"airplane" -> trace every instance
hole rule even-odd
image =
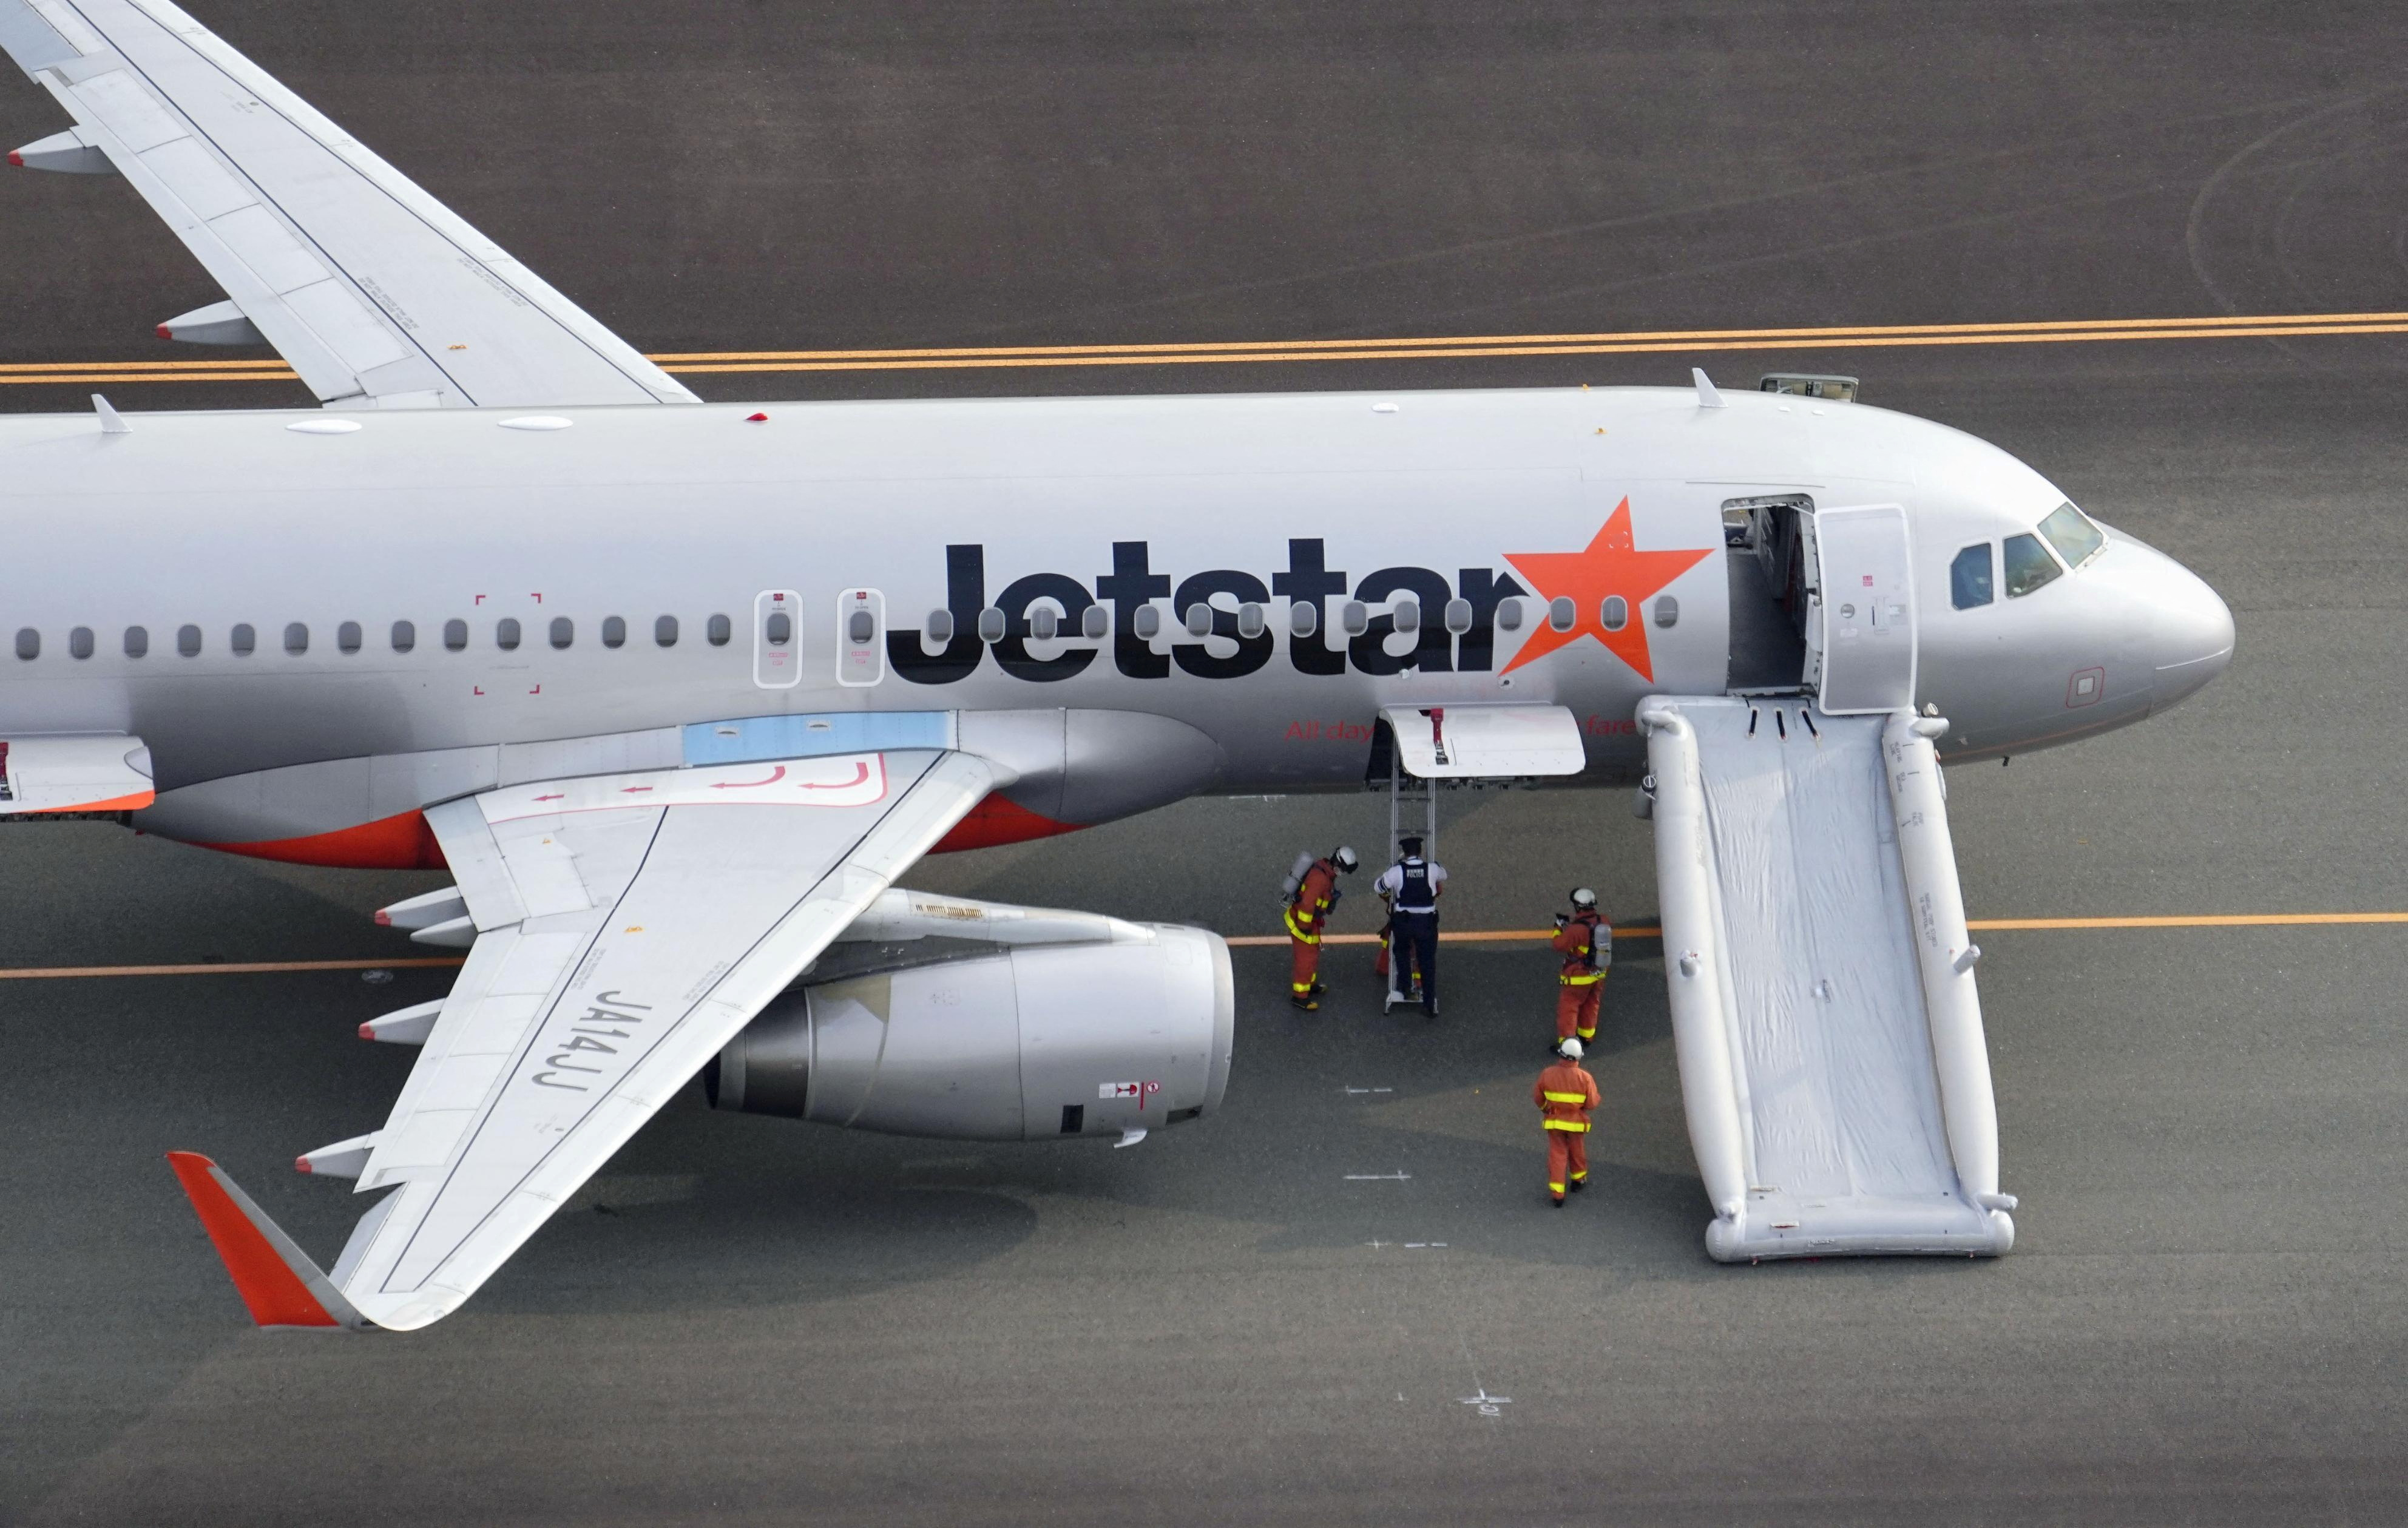
[[[1059,835],[1197,795],[1344,792],[1399,778],[1641,786],[1668,728],[1650,697],[1756,697],[1827,730],[1847,712],[1905,715],[1952,764],[2057,746],[2138,721],[2194,693],[2230,662],[2234,623],[2220,598],[2171,557],[2093,519],[2008,452],[1938,423],[1812,393],[1674,387],[709,405],[167,0],[0,0],[0,45],[73,123],[9,155],[22,168],[122,178],[173,228],[228,299],[161,323],[165,338],[275,347],[322,404],[308,409],[23,415],[0,419],[0,493],[16,548],[0,636],[0,807],[12,820],[97,818],[234,853],[316,865],[449,868],[456,885],[387,908],[378,921],[466,959],[447,997],[372,1021],[363,1035],[422,1051],[385,1124],[298,1160],[377,1197],[332,1268],[321,1269],[205,1156],[170,1158],[258,1323],[364,1330],[420,1328],[457,1309],[667,1098],[700,1077],[715,1106],[910,1135],[1131,1142],[1217,1108],[1229,1080],[1236,996],[1227,945],[1211,932],[915,893],[895,884],[923,854]]]

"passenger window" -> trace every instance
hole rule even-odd
[[[1549,603],[1549,623],[1554,630],[1559,633],[1571,631],[1577,620],[1577,611],[1573,600],[1568,596],[1558,596]]]
[[[285,627],[283,635],[283,647],[287,653],[296,655],[306,653],[308,647],[309,637],[308,627],[301,622],[291,622]]]
[[[662,615],[655,620],[653,630],[654,639],[657,646],[664,648],[673,648],[679,639],[680,628],[677,619],[670,615]]]
[[[186,624],[179,628],[177,642],[179,654],[187,658],[198,655],[202,649],[202,631],[197,625]]]
[[[1240,637],[1251,639],[1262,635],[1266,628],[1266,611],[1260,604],[1249,602],[1240,605],[1238,614],[1238,630]]]
[[[455,618],[445,622],[443,636],[445,648],[454,651],[464,650],[468,644],[469,635],[468,626],[465,620]]]
[[[2028,594],[2057,578],[2062,571],[2037,536],[2028,533],[2007,537],[2003,545],[2005,593],[2011,598]]]
[[[549,638],[551,646],[556,650],[566,650],[573,644],[574,635],[573,620],[566,617],[556,617],[550,622]]]
[[[393,623],[390,635],[392,648],[395,652],[406,653],[413,650],[415,643],[414,624],[407,621],[397,621]]]
[[[1627,605],[1624,596],[1613,595],[1605,597],[1600,607],[1600,623],[1608,632],[1621,631],[1627,622]]]
[[[931,612],[925,623],[925,632],[927,638],[940,645],[950,644],[955,634],[955,627],[953,614],[950,608],[940,608]]]
[[[1001,641],[1007,629],[1007,619],[1004,612],[998,607],[990,607],[982,610],[977,619],[977,632],[981,641],[991,644]]]
[[[1966,609],[1985,606],[1993,602],[1993,559],[1991,545],[1985,542],[1962,549],[1951,564],[1952,604],[1956,609]]]
[[[514,650],[520,646],[522,638],[522,627],[520,621],[513,618],[503,618],[496,624],[496,644],[503,650]]]
[[[708,642],[714,646],[725,646],[732,638],[732,623],[729,617],[723,614],[714,614],[707,621],[706,635]]]
[[[1159,634],[1161,623],[1161,614],[1158,607],[1149,603],[1139,607],[1133,614],[1132,624],[1134,635],[1141,640],[1151,641]]]
[[[763,638],[770,647],[783,647],[792,640],[793,623],[791,615],[782,609],[771,612],[763,622]]]
[[[137,659],[146,656],[149,649],[149,637],[146,628],[137,625],[127,627],[124,635],[124,650],[127,657]]]
[[[1320,610],[1318,602],[1291,601],[1289,607],[1289,622],[1292,635],[1297,637],[1311,637],[1319,627]]]
[[[1346,634],[1351,636],[1360,636],[1368,631],[1369,620],[1368,608],[1364,603],[1359,601],[1349,601],[1341,608],[1341,623]]]
[[[1679,607],[1677,598],[1670,595],[1658,596],[1654,605],[1654,617],[1656,625],[1662,630],[1675,626],[1679,618]]]
[[[1084,636],[1091,639],[1100,639],[1108,635],[1110,627],[1110,616],[1101,605],[1089,605],[1083,612],[1082,619],[1082,632]]]
[[[613,615],[604,620],[601,630],[601,641],[606,648],[614,650],[624,646],[626,639],[626,623],[624,619]]]
[[[1523,603],[1519,598],[1509,597],[1500,601],[1496,607],[1495,621],[1498,629],[1510,633],[1520,630],[1524,620]]]
[[[1028,612],[1029,635],[1038,640],[1051,640],[1059,634],[1059,613],[1050,606],[1039,606]],[[867,610],[854,611],[848,624],[848,640],[855,645],[867,642],[874,628],[874,621]]]
[[[343,621],[337,628],[337,646],[339,650],[347,654],[359,652],[363,643],[363,629],[360,623],[355,621]]]
[[[247,623],[239,623],[233,627],[230,635],[230,650],[237,656],[247,657],[254,651],[256,644],[256,634],[254,628]]]
[[[1469,600],[1458,598],[1449,602],[1444,608],[1442,621],[1446,630],[1459,636],[1470,631],[1473,621],[1473,611]]]
[[[1417,599],[1409,596],[1398,598],[1393,604],[1393,627],[1397,632],[1410,634],[1417,632],[1420,624],[1420,605]]]
[[[1187,607],[1182,622],[1189,635],[1200,638],[1211,635],[1213,626],[1213,609],[1209,604],[1200,602]]]
[[[30,627],[20,629],[16,635],[15,649],[17,656],[22,660],[29,661],[38,658],[40,650],[40,636],[37,630]]]
[[[2103,533],[2069,501],[2061,505],[2039,524],[2039,532],[2057,550],[2070,568],[2079,568],[2099,551],[2104,543]]]
[[[93,655],[95,647],[94,635],[90,627],[79,626],[71,629],[69,640],[69,650],[72,657],[79,660],[87,660]]]
[[[847,641],[853,645],[861,646],[871,642],[875,635],[876,618],[868,609],[857,609],[850,613],[847,622]],[[1037,612],[1045,628],[1036,634],[1041,636],[1053,635],[1054,612],[1048,609]]]

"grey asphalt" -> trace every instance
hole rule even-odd
[[[2402,927],[1996,933],[1982,975],[2019,1247],[2004,1261],[1712,1265],[1679,1112],[1657,951],[1634,940],[1606,993],[1598,1185],[1561,1215],[1545,1208],[1526,1092],[1548,1030],[1549,963],[1534,950],[1446,950],[1446,1017],[1382,1019],[1358,950],[1336,955],[1337,999],[1310,1020],[1281,1002],[1278,951],[1242,950],[1238,1065],[1225,1111],[1126,1150],[890,1141],[673,1105],[463,1313],[420,1335],[350,1340],[251,1332],[158,1152],[207,1149],[321,1255],[340,1245],[349,1196],[288,1171],[292,1155],[380,1121],[411,1057],[351,1038],[359,1020],[441,992],[440,972],[0,982],[0,1521],[43,1523],[1484,1521],[2372,1523],[2406,1520]],[[523,7],[195,4],[198,14],[645,350],[1076,343],[2408,309],[2408,18],[2385,6],[1724,5],[881,5]],[[1976,918],[2406,909],[2405,344],[2389,337],[1713,354],[1703,364],[1742,385],[1765,365],[1861,371],[1869,397],[1991,437],[2217,585],[2240,621],[2233,670],[2176,712],[2073,749],[1951,774],[1955,834]],[[0,833],[0,965],[332,959],[411,952],[365,914],[437,878],[294,870],[75,824]],[[912,884],[1261,933],[1295,848],[1378,836],[1375,799],[1198,801],[1062,840],[930,861]],[[160,359],[149,324],[218,294],[122,185],[27,174],[0,180],[0,361]],[[1528,793],[1454,802],[1442,836],[1455,926],[1530,927],[1578,880],[1628,922],[1654,912],[1648,837],[1618,794]],[[720,398],[1666,380],[1693,358],[1660,355],[1356,364],[704,378]],[[125,389],[130,407],[293,402],[290,387]],[[0,138],[55,131],[54,107],[28,85],[0,91]],[[76,407],[50,389],[5,388],[0,407]]]

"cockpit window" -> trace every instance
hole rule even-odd
[[[2026,595],[2059,577],[2062,570],[2036,536],[2022,534],[2006,538],[2003,547],[2005,591],[2009,598]]]
[[[2057,550],[2070,568],[2079,568],[2104,546],[2104,535],[2071,502],[2062,504],[2040,523],[2038,530]]]
[[[1955,608],[1966,609],[1989,605],[1994,599],[1994,563],[1992,550],[1987,542],[1962,549],[1951,564],[1952,602]]]

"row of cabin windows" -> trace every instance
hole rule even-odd
[[[1005,639],[1010,620],[1003,609],[990,606],[976,616],[976,635],[989,644]],[[1048,605],[1028,612],[1028,635],[1043,641],[1063,635],[1060,615]],[[1236,633],[1242,638],[1259,637],[1268,626],[1264,606],[1248,602],[1236,610]],[[1440,618],[1447,632],[1462,635],[1474,626],[1471,602],[1457,598],[1445,604]],[[1615,594],[1600,601],[1598,622],[1609,633],[1623,630],[1631,617],[1626,598]],[[1348,637],[1366,635],[1371,618],[1364,601],[1348,601],[1340,607],[1338,623]],[[1309,638],[1319,629],[1321,610],[1317,603],[1292,604],[1289,623],[1293,635]],[[1410,635],[1421,629],[1421,604],[1405,596],[1391,604],[1393,630]],[[1547,624],[1557,633],[1570,632],[1578,621],[1578,607],[1566,595],[1545,605]],[[1184,612],[1182,623],[1190,636],[1212,635],[1216,611],[1210,604],[1195,604]],[[1510,596],[1497,605],[1493,620],[1500,632],[1517,632],[1525,621],[1524,601]],[[1089,605],[1082,615],[1080,635],[1096,640],[1110,635],[1111,617],[1100,605]],[[768,614],[762,634],[769,646],[783,647],[793,638],[793,621],[787,611]],[[1162,612],[1150,603],[1134,611],[1134,635],[1148,641],[1161,634]],[[521,621],[505,617],[494,623],[494,646],[515,651],[526,638]],[[574,620],[564,616],[551,619],[544,634],[554,650],[568,650],[577,638]],[[309,626],[297,621],[282,628],[282,649],[291,655],[306,654],[312,644]],[[258,630],[247,622],[231,627],[227,646],[236,656],[248,656],[258,649]],[[408,654],[418,646],[418,628],[409,621],[395,621],[388,633],[392,651]],[[932,611],[924,630],[928,638],[940,644],[952,641],[956,625],[951,609]],[[440,639],[446,650],[465,650],[471,641],[468,621],[455,618],[443,623]],[[366,632],[358,621],[344,621],[336,630],[336,648],[347,655],[362,650]],[[78,660],[92,658],[97,646],[93,628],[77,626],[68,633],[68,653]],[[200,626],[186,623],[176,633],[176,650],[186,658],[201,655],[205,642]],[[715,648],[728,645],[734,633],[730,617],[716,613],[706,620],[705,639]],[[15,650],[20,660],[38,659],[43,645],[39,629],[25,626],[16,633]],[[138,625],[124,628],[123,651],[128,658],[145,658],[151,645],[148,629]],[[662,649],[676,646],[681,630],[676,616],[662,615],[653,621],[653,641]],[[619,649],[627,641],[627,622],[613,615],[601,621],[600,639],[605,648]],[[1676,625],[1680,609],[1674,596],[1660,595],[1652,603],[1653,620],[1660,629]],[[871,640],[875,625],[867,610],[853,612],[847,635],[856,644]]]
[[[1042,604],[1027,612],[1027,636],[1043,641],[1065,635],[1060,612]],[[977,613],[975,630],[981,641],[1000,643],[1010,632],[1011,616],[999,607],[990,607]],[[1200,602],[1186,607],[1181,622],[1188,635],[1198,638],[1213,635],[1215,616],[1229,613]],[[1295,637],[1311,637],[1319,629],[1322,612],[1318,602],[1296,602],[1289,607],[1289,627]],[[1440,619],[1447,632],[1460,635],[1472,630],[1475,612],[1470,601],[1457,598],[1444,605]],[[1236,607],[1236,634],[1242,638],[1259,637],[1268,626],[1266,608],[1256,602]],[[1393,629],[1399,633],[1416,633],[1422,625],[1421,602],[1407,595],[1391,604]],[[1578,607],[1571,598],[1561,595],[1546,604],[1547,622],[1556,633],[1570,632],[1578,622]],[[1348,601],[1340,607],[1338,624],[1349,637],[1367,634],[1371,617],[1364,601]],[[1601,600],[1598,619],[1605,631],[1620,631],[1629,622],[1628,602],[1617,594]],[[1098,640],[1110,634],[1111,617],[1101,605],[1088,605],[1082,614],[1078,635]],[[1135,609],[1131,623],[1135,636],[1148,641],[1161,634],[1163,613],[1150,603]],[[1521,630],[1525,620],[1523,600],[1511,597],[1498,601],[1494,617],[1496,628],[1508,633]],[[956,617],[950,609],[937,609],[929,614],[924,630],[929,639],[941,644],[953,639]],[[1677,623],[1678,600],[1667,594],[1652,602],[1656,625],[1668,628]],[[869,640],[871,623],[867,612],[855,612],[848,636],[855,644]]]
[[[250,656],[259,648],[258,629],[248,623],[237,623],[228,631],[227,649],[236,656]],[[521,621],[505,617],[494,623],[494,644],[502,650],[518,650],[526,635]],[[393,621],[388,635],[392,651],[408,654],[419,645],[418,627],[408,620]],[[568,617],[554,617],[546,624],[544,635],[554,650],[567,650],[576,640],[576,623]],[[336,628],[335,648],[347,655],[362,650],[366,632],[359,621],[343,621]],[[312,637],[308,624],[295,621],[282,627],[281,643],[286,653],[299,655],[308,652]],[[97,649],[93,629],[78,625],[67,634],[67,651],[75,660],[90,659]],[[456,618],[443,622],[439,635],[445,650],[465,650],[470,643],[470,623]],[[152,640],[147,628],[135,624],[124,629],[122,650],[128,658],[138,659],[148,656]],[[205,637],[199,625],[187,624],[177,629],[176,652],[188,659],[202,654]],[[657,646],[669,649],[678,643],[681,628],[677,617],[663,614],[652,622],[652,639]],[[600,639],[604,647],[617,650],[627,642],[628,627],[625,619],[613,615],[601,621]],[[29,661],[40,657],[43,637],[37,628],[24,627],[15,634],[17,658]],[[729,616],[715,613],[706,621],[705,636],[710,646],[724,647],[732,640],[733,626]],[[772,623],[788,620],[781,614],[772,618]]]

